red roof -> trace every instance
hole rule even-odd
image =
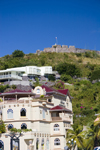
[[[56,92],[66,95],[68,91],[68,89],[58,90],[52,88],[45,85],[40,86],[43,88],[45,88],[46,92]]]
[[[71,112],[72,111],[62,106],[61,106],[58,105],[50,109],[50,111],[67,111]]]
[[[46,92],[53,92],[54,90],[54,89],[49,87],[45,85],[40,86],[43,88],[41,89],[45,88]]]
[[[61,94],[67,95],[68,89],[64,89],[62,90],[58,90],[58,92],[63,93]]]

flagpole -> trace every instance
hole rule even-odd
[[[55,36],[56,42],[55,44],[57,45],[57,36],[56,38]]]

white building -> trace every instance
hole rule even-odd
[[[73,124],[72,103],[68,89],[62,90],[56,90],[43,85],[44,86],[39,86],[34,89],[34,90],[26,92],[24,91],[16,90],[4,93],[1,93],[0,96],[3,100],[3,102],[0,102],[0,116],[1,118],[7,126],[6,125],[7,130],[6,134],[10,132],[9,129],[13,127],[19,129],[32,129],[32,131],[24,133],[22,137],[20,137],[20,150],[63,150],[66,145],[66,133],[67,129],[71,129],[71,124]],[[4,148],[6,150],[10,150],[10,137],[6,138],[5,133],[1,134],[0,141],[0,148]],[[18,142],[17,144],[14,140],[13,144],[17,147]]]
[[[21,81],[22,80],[22,76],[26,76],[31,78],[35,76],[44,76],[50,74],[54,74],[53,70],[52,72],[52,67],[50,66],[39,67],[35,66],[26,66],[24,67],[20,67],[12,68],[4,70],[0,70],[0,81],[13,80],[20,80]]]

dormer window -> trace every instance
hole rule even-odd
[[[36,92],[36,94],[40,94],[40,89],[37,89]]]

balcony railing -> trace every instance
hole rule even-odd
[[[22,77],[21,77],[17,75],[11,74],[7,74],[9,75],[0,75],[0,80],[7,79],[15,79],[22,80]]]
[[[52,117],[52,121],[61,120],[63,119],[59,117]]]
[[[63,116],[64,117],[51,117],[52,119],[52,121],[55,121],[58,120],[56,121],[61,120],[65,120],[71,122],[72,122],[72,119],[71,119],[67,117]]]

